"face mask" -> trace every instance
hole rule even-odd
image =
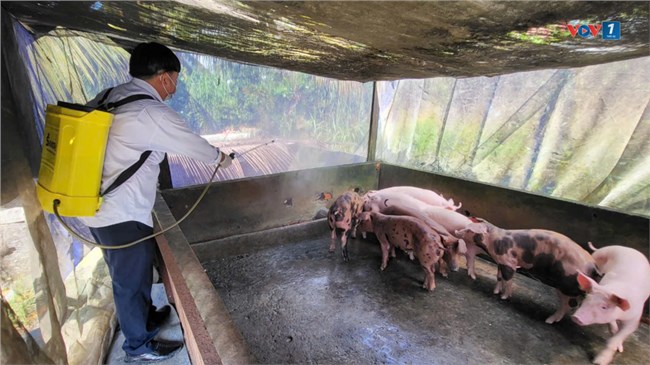
[[[164,90],[167,94],[167,95],[164,100],[164,101],[168,101],[172,99],[173,95],[173,94],[168,91],[163,83],[162,85]],[[174,90],[176,90],[177,85],[176,84],[168,73],[165,73],[174,86]],[[162,82],[162,75],[161,77],[161,84]]]

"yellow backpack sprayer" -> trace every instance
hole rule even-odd
[[[117,102],[104,104],[112,89],[107,90],[99,102],[99,107],[94,108],[83,105],[60,102],[56,105],[47,105],[43,146],[37,188],[37,195],[43,209],[51,213],[57,210],[60,215],[72,217],[85,216],[93,216],[102,203],[102,196],[117,187],[134,173],[146,159],[142,159],[125,171],[108,190],[100,194],[103,163],[108,135],[113,119],[112,110],[128,103],[153,97],[145,94],[133,95]]]
[[[116,249],[128,247],[161,234],[181,223],[196,207],[207,192],[219,168],[218,163],[204,190],[195,203],[182,218],[173,225],[152,235],[130,243],[118,246],[100,245],[81,236],[66,224],[61,217],[94,216],[103,201],[102,196],[115,189],[134,174],[147,159],[151,151],[144,152],[138,161],[122,172],[113,184],[103,192],[100,192],[103,164],[108,135],[113,118],[112,110],[118,107],[137,100],[154,99],[149,95],[134,95],[113,103],[103,104],[112,89],[109,89],[99,102],[100,107],[94,108],[82,105],[60,102],[56,105],[47,105],[42,154],[37,187],[37,196],[43,209],[56,215],[60,223],[73,235],[84,242],[105,249]],[[273,140],[246,151],[246,153],[273,142]],[[229,155],[234,159],[234,152]]]

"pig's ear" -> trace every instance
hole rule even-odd
[[[465,254],[467,251],[467,249],[465,241],[463,239],[459,239],[458,242],[458,252],[462,254]]]
[[[610,300],[613,302],[620,308],[624,311],[627,311],[630,307],[630,306],[629,302],[625,299],[618,296],[614,294],[610,295]]]
[[[583,273],[579,271],[578,272],[577,280],[581,289],[587,293],[590,293],[593,289],[593,287],[598,284],[597,283],[589,277],[587,276]]]
[[[483,223],[471,223],[466,226],[466,229],[479,234],[487,233],[487,226]]]
[[[378,212],[379,210],[378,205],[370,201],[366,201],[364,204],[363,209],[364,212],[370,212],[374,211]]]

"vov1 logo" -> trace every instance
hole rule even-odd
[[[603,40],[620,40],[621,34],[620,21],[607,21],[600,24],[567,24],[567,27],[572,37],[580,36],[582,38],[596,38],[600,32]]]

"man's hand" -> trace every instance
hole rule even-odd
[[[232,161],[234,158],[234,153],[229,154],[231,155],[226,154],[223,152],[221,152],[221,162],[219,163],[220,167],[221,168],[225,168],[229,167],[232,163]]]

